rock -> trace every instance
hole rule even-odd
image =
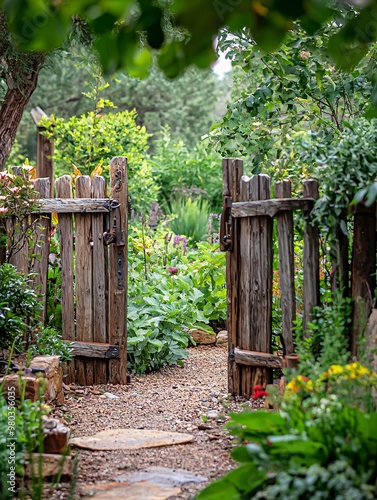
[[[87,449],[96,450],[104,450],[135,449],[156,447],[187,443],[193,441],[194,437],[189,434],[143,429],[113,429],[99,432],[93,436],[89,436],[79,437],[71,439],[70,444],[76,446]]]
[[[226,330],[223,330],[219,332],[216,337],[216,346],[226,346],[228,343],[228,334]]]
[[[84,486],[81,490],[81,494],[83,499],[106,500],[141,500],[165,500],[171,497],[175,497],[181,493],[181,489],[177,487],[163,486],[143,481],[135,483],[126,481],[128,482],[116,482],[94,485]]]
[[[41,471],[43,477],[47,477],[56,476],[57,474],[72,476],[72,462],[71,457],[45,453],[41,454],[33,453],[27,457],[27,463],[25,469],[25,477],[29,478],[32,477],[38,477]],[[40,468],[40,463],[42,464],[41,469]]]
[[[207,481],[207,478],[183,469],[173,468],[175,469],[155,466],[144,470],[134,472],[130,472],[116,479],[118,481],[129,481],[134,482],[147,481],[154,484],[170,486],[177,486],[189,483],[198,483]]]
[[[44,453],[51,454],[58,454],[64,451],[68,446],[70,432],[69,428],[57,419],[53,418],[45,417],[44,416],[42,424],[43,433],[45,437],[43,444],[44,448]]]
[[[208,345],[213,344],[213,346],[216,342],[216,335],[205,332],[201,330],[195,329],[193,329],[189,332],[195,341],[197,345]]]
[[[64,404],[64,397],[62,379],[62,369],[59,363],[60,356],[38,356],[32,360],[27,370],[33,373],[21,375],[14,373],[7,375],[0,379],[0,383],[4,384],[3,388],[4,394],[8,394],[8,388],[15,388],[15,395],[16,399],[20,399],[19,384],[19,378],[25,385],[25,399],[35,401],[39,398],[41,381],[44,379],[48,381],[44,393],[44,399],[47,404],[52,403],[59,405]]]
[[[214,410],[215,411],[209,411],[206,415],[208,419],[216,419],[220,418],[220,416],[218,412]]]
[[[108,392],[106,392],[102,395],[110,399],[119,399],[119,396],[113,394]]]

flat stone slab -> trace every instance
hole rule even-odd
[[[177,486],[188,483],[198,483],[207,481],[207,478],[183,469],[159,467],[148,467],[147,469],[128,473],[116,478],[117,481],[127,481],[134,482],[147,481],[154,484],[172,486]]]
[[[165,486],[159,485],[145,481],[139,482],[115,482],[103,484],[84,486],[81,490],[81,494],[83,499],[108,500],[165,500],[170,497],[179,495],[181,493],[181,489],[177,487]]]
[[[98,451],[107,451],[125,449],[134,449],[167,446],[192,442],[194,437],[189,434],[154,430],[136,429],[112,429],[99,432],[92,436],[86,436],[74,438],[70,440],[70,444],[82,448]]]

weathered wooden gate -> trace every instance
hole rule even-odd
[[[110,198],[107,197],[105,178],[98,176],[78,176],[75,183],[75,198],[72,197],[72,178],[66,175],[56,180],[56,198],[50,198],[50,188],[49,179],[36,179],[35,186],[41,195],[39,213],[32,216],[39,219],[34,233],[34,249],[23,248],[16,255],[12,263],[22,270],[36,273],[35,284],[41,286],[41,292],[46,298],[51,215],[55,212],[58,216],[57,230],[59,235],[62,279],[62,339],[73,343],[73,352],[75,359],[67,368],[67,383],[74,382],[84,385],[112,383],[117,384],[126,384],[127,320],[127,247],[128,201],[127,158],[115,156],[110,163]],[[35,253],[37,246],[39,257],[30,264],[30,254]]]
[[[282,358],[271,354],[272,322],[272,310],[273,246],[272,241],[273,217],[277,217],[278,231],[281,302],[283,321],[283,339],[285,354],[293,353],[292,327],[295,316],[294,257],[293,248],[293,210],[310,211],[318,194],[316,181],[311,180],[304,182],[304,198],[300,199],[291,198],[290,183],[280,182],[275,187],[275,194],[278,199],[270,199],[270,178],[266,175],[258,175],[250,178],[243,176],[243,164],[241,160],[229,159],[223,161],[223,208],[220,239],[222,251],[227,251],[227,324],[229,343],[228,382],[230,394],[250,397],[254,386],[260,384],[264,386],[271,381],[272,368],[282,368]],[[319,303],[319,246],[317,229],[308,224],[305,231],[304,258],[306,262],[304,276],[304,325],[310,320],[312,308]]]
[[[282,343],[285,356],[291,355],[294,350],[292,331],[296,313],[293,222],[293,211],[300,210],[309,215],[318,196],[318,182],[313,179],[303,180],[303,198],[291,198],[291,185],[288,180],[275,183],[275,199],[270,199],[270,178],[266,175],[257,175],[250,178],[243,176],[243,162],[236,159],[225,159],[223,163],[223,208],[220,238],[221,249],[227,252],[227,325],[229,341],[228,373],[229,393],[250,397],[254,386],[260,384],[264,386],[271,381],[272,368],[282,368],[282,357],[271,354],[272,324],[272,307],[273,251],[272,236],[274,218],[277,223],[280,289],[282,317]],[[352,255],[347,235],[342,234],[337,243],[340,262],[332,265],[332,287],[342,286],[344,295],[352,297],[354,304],[349,342],[350,354],[357,355],[360,337],[367,322],[374,302],[376,282],[376,206],[368,207],[360,203],[339,216],[339,220],[347,221],[347,217],[353,218]],[[308,324],[312,318],[313,307],[319,305],[320,297],[319,276],[320,260],[318,227],[307,216],[304,231],[303,270],[303,335],[309,335]],[[352,271],[347,265],[352,260]]]

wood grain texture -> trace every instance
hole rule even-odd
[[[272,220],[268,215],[246,219],[241,219],[240,224],[241,259],[240,264],[240,291],[239,330],[240,334],[238,347],[242,350],[247,350],[270,353],[271,349],[272,323],[272,264],[273,260],[272,247]],[[241,182],[241,197],[243,201],[264,200],[270,198],[270,179],[267,175],[261,174],[250,178],[242,177]],[[260,367],[242,367],[242,388],[244,396],[251,397],[255,385],[267,385],[271,380],[271,374],[268,369]]]
[[[48,267],[48,263],[50,247],[51,216],[45,215],[43,216],[32,216],[33,224],[35,224],[35,231],[33,235],[33,239],[34,247],[32,253],[38,256],[32,259],[30,272],[34,273],[33,282],[38,291],[42,296],[40,300],[43,301],[43,307],[40,319],[43,324],[45,323],[46,311]],[[45,197],[49,195],[50,191],[50,179],[46,178],[39,178],[34,181],[34,188],[40,193],[41,197]]]
[[[248,217],[265,216],[273,217],[282,212],[290,212],[296,210],[310,211],[314,205],[314,199],[301,199],[286,197],[280,199],[276,199],[260,200],[240,202],[232,204],[232,216],[238,218]]]
[[[74,277],[73,264],[73,224],[72,215],[68,214],[60,214],[58,227],[60,244],[60,248],[62,267],[62,340],[75,341],[75,322],[74,299],[74,290],[73,281]],[[56,180],[56,194],[61,198],[72,198],[72,191],[71,178],[68,174]],[[67,376],[65,380],[67,384],[75,382],[75,361],[68,364],[66,371]]]
[[[364,331],[373,306],[373,300],[376,283],[376,206],[366,207],[358,204],[355,211],[354,220],[354,232],[352,262],[352,282],[351,287],[354,304],[352,320],[351,341],[351,350],[353,355],[357,356],[358,352],[359,342]]]
[[[312,321],[312,313],[313,307],[318,306],[320,302],[319,275],[319,230],[317,225],[308,220],[305,227],[304,236],[304,282],[303,286],[304,304],[303,325],[304,335],[308,335],[308,323]],[[308,179],[303,182],[304,189],[303,194],[304,198],[318,199],[318,182],[314,179]],[[307,217],[309,217],[309,213],[306,213]]]
[[[271,354],[252,351],[243,350],[236,348],[234,354],[236,363],[252,367],[264,367],[278,369],[282,369],[282,358]]]
[[[78,199],[64,199],[60,198],[50,199],[46,198],[39,200],[40,208],[40,213],[66,213],[70,214],[75,213],[83,214],[90,213],[108,213],[109,209],[106,206],[110,199],[103,197],[95,197],[91,198],[85,197]]]
[[[103,360],[114,358],[119,358],[119,345],[111,345],[107,343],[84,342],[75,341],[71,343],[70,347],[74,356],[78,356],[92,358],[103,358]],[[94,361],[103,361],[101,359]],[[99,384],[99,381],[94,383]]]
[[[47,138],[43,133],[46,129],[43,127],[38,126],[37,131],[37,161],[36,174],[37,178],[49,178],[50,182],[50,186],[49,193],[43,197],[48,198],[54,198],[54,163],[53,159],[54,151],[54,143],[53,139]]]
[[[109,343],[113,345],[119,345],[120,356],[120,360],[109,360],[109,383],[116,384],[125,384],[127,379],[126,375],[127,353],[127,263],[128,256],[127,245],[128,211],[128,181],[127,158],[123,157],[115,157],[111,160],[110,167],[110,197],[119,199],[120,207],[110,213],[110,226],[116,233],[116,242],[110,246],[109,287]]]
[[[284,354],[290,354],[294,352],[293,338],[292,335],[293,324],[296,316],[296,306],[294,276],[295,272],[294,265],[294,232],[293,213],[291,211],[277,213],[278,250],[279,252],[279,268],[280,290],[282,317],[282,330],[283,348]],[[291,198],[291,182],[286,180],[275,183],[275,195],[277,199],[287,198]]]
[[[91,215],[76,214],[75,219],[76,267],[75,265],[76,277],[76,340],[88,342],[93,341],[93,328],[92,281],[93,264],[92,257],[92,240]],[[76,369],[77,383],[83,385],[93,385],[93,360],[76,357]],[[91,194],[91,184],[89,176],[80,176],[76,178],[75,189],[77,198],[89,198]]]
[[[235,244],[232,251],[226,253],[226,272],[227,294],[227,320],[228,342],[228,384],[229,392],[234,395],[241,395],[242,391],[241,386],[241,367],[235,362],[233,353],[238,341],[237,339],[239,300],[239,272],[238,267],[240,258],[239,251],[239,245]],[[226,204],[226,198],[231,196],[232,201],[236,202],[240,200],[240,184],[243,173],[243,161],[236,159],[224,159],[222,163],[223,173],[223,204]],[[233,222],[233,238],[235,243],[239,241],[239,220],[235,219]]]
[[[20,220],[15,217],[7,219],[6,224],[8,235],[12,235],[11,241],[12,245],[8,250],[10,255],[9,259],[9,263],[16,267],[21,272],[27,274],[29,271],[29,250],[28,239],[23,236],[26,232],[27,228],[27,220]],[[23,175],[23,168],[19,166],[13,166],[11,169],[14,176]]]
[[[104,218],[104,214],[92,214],[93,261],[94,265],[93,270],[93,338],[94,342],[106,343],[108,339],[107,322],[107,308],[108,304],[106,298],[107,274],[108,268],[107,261],[108,251],[103,242],[103,234],[105,230]],[[108,363],[104,360],[94,360],[94,384],[103,384],[107,383],[107,373]],[[106,197],[106,182],[104,178],[99,176],[93,176],[91,184],[91,194],[93,198],[97,198]]]

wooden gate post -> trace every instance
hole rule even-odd
[[[354,234],[352,256],[352,297],[354,301],[354,306],[352,320],[351,347],[351,351],[353,355],[358,355],[358,345],[362,335],[364,333],[371,310],[373,306],[373,301],[376,283],[376,206],[366,207],[361,204],[356,206],[354,218]]]
[[[238,265],[240,258],[238,245],[234,245],[233,251],[227,252],[226,257],[227,308],[227,320],[228,342],[228,382],[229,392],[233,395],[239,395],[242,393],[240,376],[241,368],[235,361],[234,350],[237,345],[238,315],[239,303],[239,276]],[[227,209],[227,201],[230,197],[232,201],[240,201],[240,184],[243,173],[243,161],[236,159],[223,159],[223,209],[222,218],[230,215],[226,213]],[[238,242],[239,238],[239,219],[231,219],[232,229],[232,244]],[[224,241],[220,242],[223,246]]]
[[[319,273],[319,232],[318,225],[312,225],[309,220],[306,224],[304,235],[304,288],[303,286],[304,302],[303,329],[305,337],[308,335],[308,323],[312,321],[312,315],[313,307],[318,306],[320,302]],[[314,179],[308,179],[303,182],[304,187],[303,194],[303,198],[310,198],[317,199],[319,196],[318,185],[318,181]]]
[[[120,208],[110,213],[110,230],[114,232],[116,236],[115,244],[110,245],[109,307],[109,341],[111,345],[119,345],[119,359],[109,359],[109,383],[114,384],[126,384],[127,344],[127,285],[128,281],[127,272],[128,266],[127,262],[128,258],[127,232],[128,222],[128,181],[127,158],[123,157],[114,157],[111,161],[110,166],[111,198],[117,199],[120,206]]]
[[[239,268],[240,272],[239,309],[238,345],[241,350],[267,354],[271,353],[272,321],[272,294],[273,254],[272,239],[273,219],[269,216],[257,216],[259,217],[241,218],[240,225],[240,250],[241,260]],[[241,178],[241,201],[257,201],[270,199],[270,177],[264,174]],[[265,386],[272,381],[272,373],[270,369],[264,366],[255,366],[242,366],[241,387],[242,395],[248,397],[252,395],[254,385],[260,385]]]
[[[48,197],[54,198],[54,165],[53,161],[54,149],[54,141],[46,137],[42,132],[46,130],[40,123],[43,118],[48,118],[45,112],[39,107],[32,109],[30,113],[33,120],[37,128],[37,161],[36,178],[50,178],[50,192]]]
[[[294,229],[293,214],[290,210],[277,215],[278,246],[279,252],[279,269],[282,317],[282,332],[284,355],[294,353],[294,347],[292,335],[293,324],[296,316],[296,306],[294,276]],[[276,198],[291,198],[291,183],[288,179],[275,183],[275,194]]]

